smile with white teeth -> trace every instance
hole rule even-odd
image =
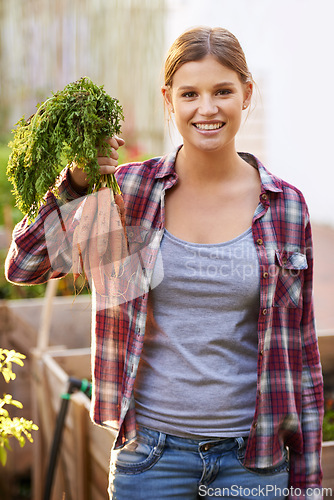
[[[200,129],[201,130],[215,130],[220,128],[224,125],[223,124],[222,122],[218,123],[210,123],[212,124],[198,123],[194,124],[196,128]]]

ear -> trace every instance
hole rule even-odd
[[[244,92],[243,109],[246,109],[249,105],[250,104],[253,92],[253,82],[249,81],[244,84]]]
[[[171,88],[168,86],[165,85],[161,87],[161,91],[166,105],[169,113],[173,113],[174,112],[173,107],[172,96],[171,92]]]

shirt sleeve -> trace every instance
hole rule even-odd
[[[46,194],[45,202],[41,207],[35,221],[29,223],[27,216],[15,226],[12,237],[12,241],[5,262],[5,275],[7,280],[12,283],[22,285],[30,285],[44,283],[50,279],[59,278],[68,273],[71,269],[70,249],[71,245],[71,224],[64,220],[64,213],[73,218],[73,213],[61,209],[68,203],[80,199],[80,194],[75,192],[70,183],[68,169],[62,171],[59,181],[57,198],[51,191]],[[57,254],[50,259],[50,250],[53,246],[58,248]]]
[[[313,278],[313,251],[311,227],[308,219],[306,226],[306,249],[308,264],[308,268],[305,272],[305,278],[303,290],[303,314],[301,324],[301,330],[303,354],[302,389],[302,408],[301,421],[303,440],[303,454],[297,454],[291,450],[290,463],[290,485],[296,494],[290,495],[290,500],[296,500],[302,498],[321,498],[318,494],[322,479],[321,458],[322,436],[322,426],[324,410],[323,385],[323,379],[318,344],[315,329],[312,286]]]

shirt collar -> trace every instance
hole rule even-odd
[[[261,180],[262,188],[264,190],[275,192],[281,192],[283,191],[282,186],[282,180],[277,177],[269,172],[262,164],[258,159],[254,157],[257,162],[258,166],[258,168]]]
[[[238,153],[242,158],[253,166],[258,169],[261,181],[262,191],[282,192],[282,180],[270,173],[257,158],[253,155],[249,153]],[[176,156],[183,145],[179,145],[175,150],[164,156],[160,158],[156,166],[157,170],[155,177],[158,178],[162,178],[166,177],[170,175],[176,175],[175,168],[175,164]]]
[[[161,157],[156,166],[157,171],[155,177],[158,178],[162,178],[166,177],[170,175],[176,175],[175,168],[175,163],[176,157],[178,153],[182,146],[181,144],[179,147],[178,147],[173,151],[166,155],[162,157]]]

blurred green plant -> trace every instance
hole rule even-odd
[[[12,211],[14,211],[14,200],[13,196],[11,192],[11,185],[7,178],[6,171],[10,150],[8,146],[4,144],[0,144],[0,195],[1,207],[10,206],[12,207]],[[2,209],[0,212],[0,225],[4,225],[4,214]]]
[[[323,426],[323,441],[334,441],[334,410],[327,410],[324,415]]]
[[[11,418],[9,413],[5,406],[11,405],[18,408],[22,409],[23,407],[22,403],[16,400],[14,400],[10,394],[3,394],[3,396],[0,400],[0,461],[3,466],[6,466],[7,456],[7,450],[12,450],[8,441],[12,438],[16,438],[22,448],[25,445],[26,441],[33,442],[31,431],[38,430],[38,426],[31,421],[21,417],[22,418],[15,417]],[[16,375],[12,369],[13,363],[23,367],[23,360],[26,356],[13,350],[9,350],[0,348],[0,371],[7,383],[16,379]]]
[[[323,441],[334,441],[334,389],[329,390],[325,391],[325,401],[324,410],[325,408],[323,423]]]

